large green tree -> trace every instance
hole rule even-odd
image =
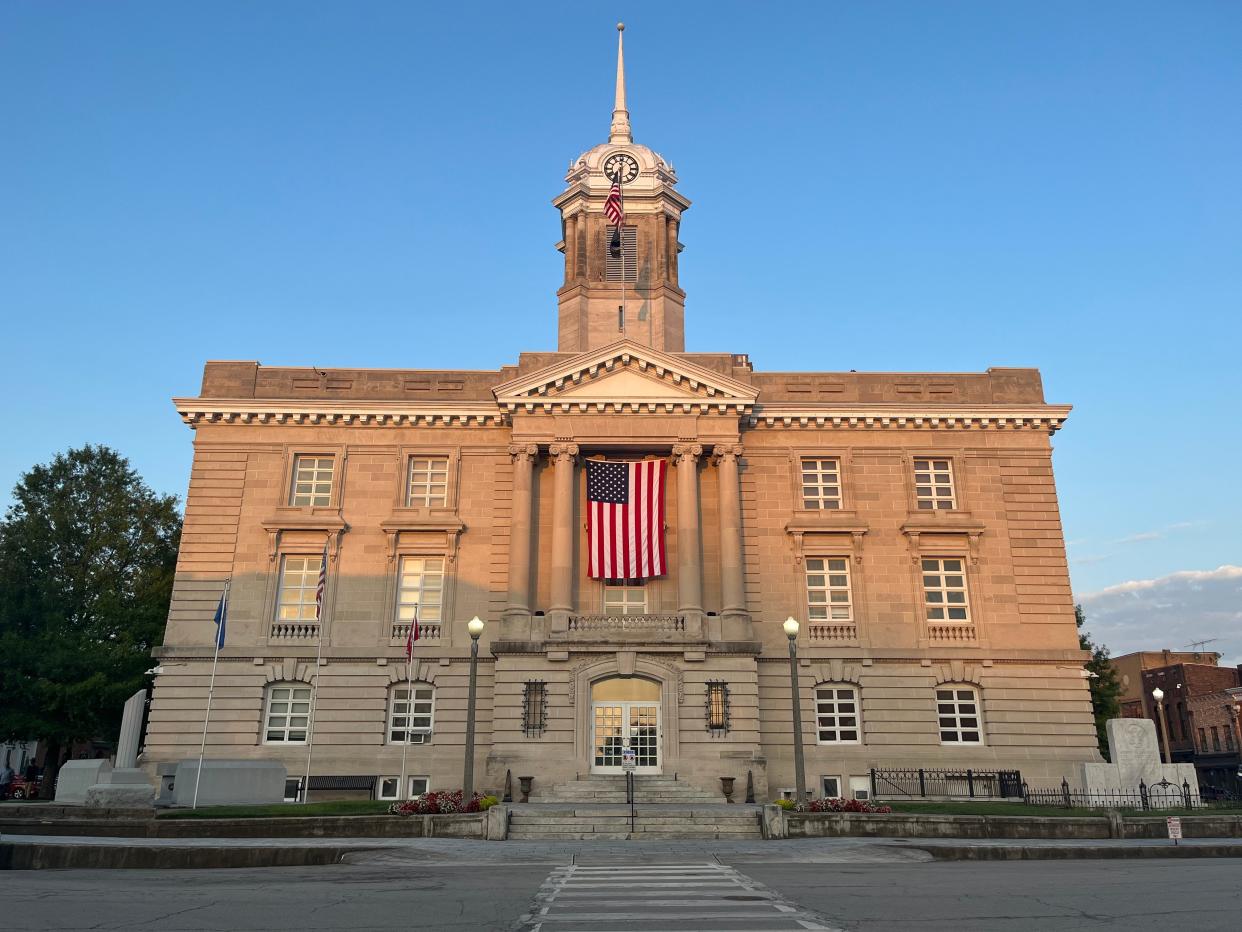
[[[1094,643],[1089,633],[1084,628],[1086,617],[1081,605],[1075,605],[1075,613],[1081,650],[1090,651],[1091,656],[1084,666],[1090,675],[1089,685],[1099,748],[1105,760],[1110,760],[1106,729],[1107,720],[1120,717],[1120,696],[1122,687],[1111,661],[1108,648]]]
[[[87,446],[61,454],[24,474],[13,492],[14,501],[0,526],[0,722],[0,739],[46,740],[51,770],[57,767],[61,750],[76,740],[116,738],[124,701],[144,684],[153,646],[159,643],[168,608],[181,526],[176,497],[156,495],[121,456],[105,446]]]

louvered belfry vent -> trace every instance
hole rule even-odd
[[[622,265],[624,264],[625,282],[635,282],[637,277],[636,227],[623,226],[621,230],[622,248],[622,255],[615,257],[611,255],[609,247],[615,228],[610,225],[604,228],[601,243],[601,249],[606,261],[606,282],[622,282]]]

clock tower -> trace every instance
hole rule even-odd
[[[566,176],[567,187],[552,203],[561,212],[563,237],[557,247],[565,256],[564,284],[559,290],[558,351],[584,352],[625,338],[666,352],[684,352],[684,294],[678,283],[679,228],[682,214],[691,204],[675,188],[677,177],[672,165],[650,148],[634,143],[626,104],[623,47],[623,24],[619,24],[616,93],[609,140],[590,149],[572,162]],[[605,209],[614,182],[620,189],[623,217],[619,226],[610,219]]]

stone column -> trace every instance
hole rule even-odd
[[[703,449],[700,444],[679,444],[672,447],[676,465],[678,488],[678,587],[679,599],[678,612],[686,617],[686,633],[701,632],[703,609],[702,604],[701,541],[697,465]]]
[[[678,285],[678,257],[677,246],[679,221],[673,218],[669,218],[668,225],[668,265],[669,269],[668,276],[669,282],[674,285]]]
[[[746,636],[746,630],[735,630],[738,620],[745,624],[748,615],[745,600],[740,498],[739,459],[743,449],[741,444],[715,445],[714,452],[717,468],[719,506],[722,604],[722,615],[726,630],[725,636],[729,638]]]
[[[579,268],[578,242],[580,222],[580,214],[571,214],[566,221],[566,236],[567,284],[575,281],[580,277]]]
[[[549,607],[549,620],[551,632],[567,632],[568,620],[573,608],[574,527],[573,529],[576,463],[579,447],[571,443],[558,443],[549,446],[549,454],[553,460],[553,516],[551,546],[551,603]]]
[[[523,639],[529,637],[530,605],[531,541],[533,494],[533,466],[539,449],[535,444],[510,446],[509,452],[513,460],[513,484],[510,526],[508,591],[507,605],[504,616],[506,622],[504,636]]]

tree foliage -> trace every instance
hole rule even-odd
[[[161,638],[170,598],[181,525],[175,497],[156,495],[121,456],[107,447],[90,445],[61,454],[24,474],[13,492],[14,501],[0,526],[0,722],[0,740],[42,739],[55,749],[77,740],[115,739],[125,700],[144,684],[144,673],[151,664],[151,652]]]
[[[1120,716],[1120,696],[1123,688],[1111,663],[1108,648],[1094,643],[1089,633],[1084,628],[1086,617],[1081,605],[1075,605],[1075,613],[1081,650],[1090,651],[1091,655],[1085,665],[1086,670],[1093,675],[1089,680],[1089,685],[1098,742],[1101,753],[1106,761],[1110,757],[1107,739],[1106,724],[1108,720]]]

